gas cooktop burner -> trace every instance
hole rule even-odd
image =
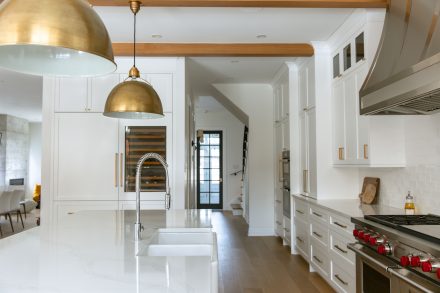
[[[427,215],[369,215],[365,216],[365,219],[373,221],[387,226],[393,227],[404,225],[440,225],[440,216],[432,215]]]

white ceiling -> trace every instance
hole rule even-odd
[[[317,9],[295,8],[169,8],[143,7],[137,15],[138,31],[137,37],[140,42],[189,42],[246,43],[261,42],[306,43],[313,41],[327,40],[330,35],[340,26],[354,9]],[[95,7],[95,9],[102,18],[108,29],[113,42],[132,42],[133,17],[128,7]],[[255,36],[265,34],[266,39],[259,39]],[[163,35],[160,39],[152,38],[152,35]]]
[[[232,43],[307,43],[314,41],[326,40],[347,18],[352,13],[353,9],[310,9],[238,8],[147,8],[143,7],[138,15],[138,42],[190,42],[201,43],[205,42]],[[266,83],[271,81],[274,75],[286,59],[278,58],[191,58],[190,63],[190,75],[194,91],[202,95],[211,83]],[[34,76],[28,76],[16,73],[0,70],[0,112],[34,121],[41,121],[42,79]],[[108,30],[113,42],[131,42],[133,23],[132,14],[128,7],[94,7],[102,18]],[[219,109],[218,105],[213,102],[206,102],[203,107]],[[162,38],[153,38],[152,35],[162,35]],[[266,38],[256,38],[257,35],[266,35]]]

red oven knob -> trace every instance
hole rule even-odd
[[[412,267],[416,267],[420,266],[420,257],[418,256],[412,256],[411,259],[411,265]]]
[[[365,233],[365,231],[361,230],[358,232],[358,239],[362,240]]]
[[[380,254],[384,255],[388,255],[392,253],[392,249],[390,245],[387,243],[383,244],[382,244],[377,247],[377,252]]]
[[[363,239],[365,243],[369,243],[369,238],[370,240],[371,235],[367,233],[366,232],[363,236]]]
[[[438,267],[437,271],[436,275],[437,273],[437,278],[440,279],[440,267],[439,269]]]
[[[384,238],[380,237],[370,237],[369,241],[371,245],[376,245],[384,243]]]
[[[353,231],[353,235],[356,239],[358,237],[359,231],[358,229],[354,229]]]
[[[401,266],[405,267],[410,265],[410,257],[408,256],[403,256],[400,258],[400,262]]]
[[[430,261],[426,261],[428,262],[423,262],[421,263],[422,271],[425,272],[431,272],[432,270],[432,265]]]

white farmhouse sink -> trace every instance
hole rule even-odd
[[[213,293],[218,292],[218,266],[217,243],[216,233],[212,232],[210,229],[196,228],[166,228],[162,229],[158,229],[148,242],[146,246],[138,253],[138,256],[164,256],[168,257],[177,256],[193,257],[200,256],[207,256],[211,257],[211,292]]]

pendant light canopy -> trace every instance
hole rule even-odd
[[[136,66],[136,15],[140,9],[141,2],[131,0],[129,3],[134,16],[134,35],[133,54],[134,64],[129,73],[129,77],[123,82],[116,86],[110,93],[107,99],[103,115],[114,118],[133,119],[145,119],[160,118],[164,116],[161,100],[152,86],[147,82],[140,78],[140,73]]]
[[[82,0],[5,0],[0,5],[0,67],[19,72],[36,75],[85,76],[90,76],[107,74],[116,70],[111,42],[107,31],[102,21],[98,15],[86,1]]]

